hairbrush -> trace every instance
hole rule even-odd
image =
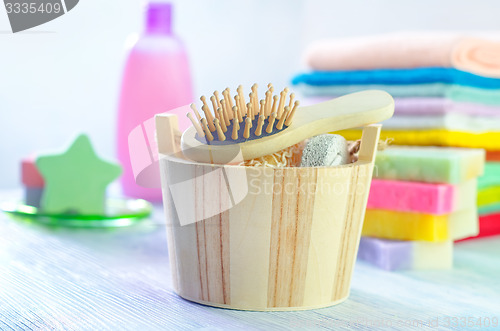
[[[384,91],[372,90],[354,93],[311,106],[299,107],[299,101],[294,101],[294,94],[289,94],[288,87],[273,97],[274,87],[270,83],[262,101],[258,99],[257,84],[253,84],[247,104],[241,84],[236,90],[236,94],[233,98],[228,87],[224,90],[221,97],[217,90],[210,98],[211,108],[205,96],[201,97],[203,118],[195,105],[190,104],[194,114],[187,114],[193,125],[182,134],[181,145],[183,154],[192,160],[200,162],[222,164],[231,162],[239,155],[240,160],[248,160],[271,154],[298,143],[306,139],[320,134],[378,123],[391,117],[394,111],[394,102],[391,96]]]

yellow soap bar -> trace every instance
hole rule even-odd
[[[392,143],[396,145],[417,145],[428,146],[432,145],[441,146],[448,146],[472,148],[484,148],[488,150],[500,150],[500,131],[479,133],[451,131],[440,129],[434,129],[432,130],[382,130],[380,139],[393,139]],[[361,138],[361,130],[345,130],[334,133],[344,136],[348,140],[356,140]]]
[[[480,190],[478,193],[477,199],[477,203],[478,207],[482,207],[487,205],[494,204],[498,203],[500,200],[500,187],[498,186],[494,186],[496,187],[492,187]]]
[[[361,235],[365,236],[397,240],[416,240],[438,242],[448,240],[457,240],[478,234],[478,222],[477,211],[474,207],[469,209],[445,215],[436,215],[375,209],[369,209],[366,211],[364,223]]]
[[[366,211],[364,223],[361,235],[365,236],[389,239],[405,240],[442,241],[449,239],[448,221],[446,215],[436,215],[405,212],[400,212],[384,210],[371,209]]]

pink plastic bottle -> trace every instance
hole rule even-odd
[[[165,112],[192,102],[192,88],[188,61],[186,52],[180,40],[173,35],[171,29],[171,19],[172,5],[167,3],[150,3],[147,8],[147,21],[146,30],[131,50],[126,63],[122,84],[119,105],[117,138],[118,150],[118,157],[123,167],[123,174],[121,178],[123,193],[127,196],[146,199],[152,201],[161,201],[161,192],[159,178],[157,185],[146,185],[150,188],[139,186],[136,181],[132,167],[132,163],[154,163],[153,158],[144,160],[144,155],[156,154],[156,148],[154,142],[154,127],[151,120],[155,114]],[[129,153],[129,135],[132,131],[144,133],[143,137],[145,144],[142,153]],[[179,117],[179,126],[181,130],[191,125],[185,115]],[[152,169],[157,172],[156,166]]]

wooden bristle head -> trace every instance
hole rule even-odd
[[[201,117],[197,109],[195,104],[191,102],[190,107],[193,111],[198,121],[201,121]]]
[[[273,96],[273,101],[271,111],[271,113],[277,112],[276,111],[278,105],[278,101],[279,97],[276,95]]]
[[[252,126],[252,121],[248,116],[245,121],[245,125],[243,137],[246,139],[248,139],[250,135],[250,130]]]
[[[206,138],[209,142],[214,140],[214,138],[211,132],[208,127],[207,122],[208,121],[204,118],[203,117],[201,121],[202,123],[203,129],[206,135]]]
[[[227,132],[226,118],[225,117],[223,112],[221,108],[218,108],[217,110],[218,116],[220,123],[220,125],[224,133]]]
[[[217,101],[215,97],[215,96],[212,95],[210,98],[214,112],[216,112],[217,108],[219,108],[218,103],[217,105]]]
[[[188,112],[187,114],[186,114],[188,118],[189,118],[197,132],[198,135],[203,138],[204,136],[205,138],[205,134],[199,123],[193,118],[192,114]]]
[[[217,103],[217,107],[220,108],[221,108],[220,98],[219,93],[216,89],[213,94]]]
[[[274,130],[273,129],[274,124],[277,114],[276,112],[273,112],[270,116],[269,118],[268,125],[265,132],[270,133]]]
[[[239,84],[232,96],[230,88],[225,88],[220,94],[216,89],[210,97],[200,96],[201,109],[205,115],[199,113],[195,104],[190,105],[193,112],[187,115],[196,131],[198,139],[204,137],[208,144],[221,145],[229,143],[238,143],[274,134],[284,129],[291,124],[299,102],[295,100],[294,93],[289,94],[289,89],[285,88],[274,96],[274,86],[269,83],[265,92],[265,96],[262,100],[258,100],[258,84],[251,85],[251,91],[248,95],[249,99],[245,100],[244,88]],[[210,105],[206,102],[210,99]]]
[[[220,121],[216,118],[214,121],[214,122],[216,129],[219,141],[225,141],[226,139],[226,138],[222,129],[220,125]]]
[[[272,93],[269,89],[265,94],[266,94],[265,105],[265,110],[264,115],[267,119],[267,116],[269,116],[271,111],[271,107],[272,101],[271,103],[272,97]]]
[[[248,117],[252,120],[254,120],[255,115],[254,114],[253,110],[253,106],[251,102],[249,102],[249,104],[248,102],[246,106],[247,108],[247,117]]]
[[[239,108],[237,106],[233,106],[232,108],[232,112],[235,119],[236,118],[238,120],[238,124],[240,122],[242,122],[242,117],[239,111]]]
[[[265,116],[265,100],[261,100],[260,103],[260,108],[259,115],[261,116]]]
[[[214,118],[207,105],[203,105],[202,108],[203,112],[204,111],[208,126],[211,132],[213,132],[215,131],[215,127],[213,122],[214,120]]]
[[[290,110],[290,108],[289,106],[285,106],[284,109],[284,111],[276,126],[277,129],[280,130],[282,129],[284,124],[285,124],[286,117],[287,117]]]
[[[237,95],[234,97],[236,106],[233,107],[233,112],[235,112],[236,113],[238,117],[238,121],[241,122],[243,121],[243,118],[244,114],[242,113],[242,109],[240,106],[240,99],[238,95]]]
[[[239,125],[238,122],[237,117],[234,117],[233,121],[233,125],[232,136],[231,136],[233,140],[237,140],[238,138]]]
[[[295,94],[293,93],[290,94],[290,99],[288,107],[292,108],[295,96]]]
[[[295,101],[293,108],[290,111],[285,122],[286,127],[287,126],[290,126],[292,122],[293,118],[294,115],[297,108],[299,104],[299,101]]]
[[[265,119],[263,115],[260,115],[258,120],[258,124],[256,130],[255,129],[255,134],[256,136],[260,136],[262,133],[262,129]]]

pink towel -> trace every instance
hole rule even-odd
[[[365,70],[383,68],[453,67],[483,76],[500,78],[500,42],[483,39],[471,38],[453,33],[408,33],[387,34],[387,35],[341,39],[318,42],[310,46],[306,52],[306,62],[314,70],[324,71],[343,70]]]

